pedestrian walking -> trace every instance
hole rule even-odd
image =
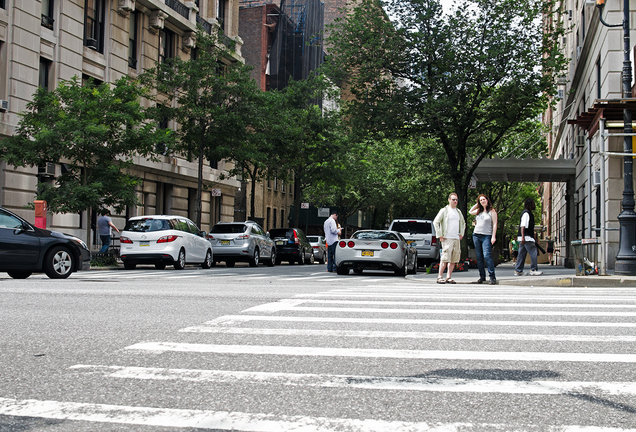
[[[465,232],[465,221],[461,212],[457,207],[458,201],[458,197],[456,193],[451,193],[448,198],[449,204],[440,210],[434,220],[434,227],[438,238],[441,242],[442,246],[437,283],[441,284],[445,283],[456,284],[452,277],[452,271],[461,258],[461,247],[460,242]],[[446,266],[448,268],[447,279],[443,277]]]
[[[477,197],[477,202],[469,211],[470,214],[475,216],[476,222],[473,234],[473,241],[475,248],[479,273],[480,277],[475,283],[480,284],[486,281],[485,265],[487,266],[489,274],[490,284],[495,286],[496,282],[494,261],[492,257],[492,246],[496,242],[497,222],[497,212],[492,206],[490,199],[486,195],[482,194]]]
[[[518,234],[519,248],[519,252],[515,269],[515,276],[523,276],[526,256],[529,254],[531,259],[531,268],[530,275],[535,276],[543,274],[543,272],[538,270],[537,257],[538,252],[535,241],[534,224],[534,217],[533,212],[536,206],[533,198],[527,198],[524,203],[524,209],[521,216]]]
[[[513,238],[510,243],[511,243],[512,253],[513,259],[513,263],[516,264],[518,255],[519,245],[519,240],[518,242],[517,238]]]
[[[553,259],[554,247],[554,239],[551,238],[553,237],[547,237],[547,251],[550,264],[550,265],[554,265]]]
[[[101,241],[102,247],[99,252],[103,253],[107,252],[110,245],[112,229],[115,229],[118,233],[120,232],[116,226],[112,222],[110,215],[110,211],[106,209],[102,211],[102,216],[98,219],[97,223],[98,231]]]
[[[328,246],[327,249],[328,254],[327,267],[327,272],[336,272],[335,253],[338,242],[338,237],[342,230],[338,228],[337,221],[337,213],[333,212],[325,221],[323,227],[325,234],[326,242]]]

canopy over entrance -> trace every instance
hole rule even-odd
[[[575,178],[576,172],[576,161],[573,159],[534,159],[530,158],[522,159],[501,159],[497,157],[492,159],[485,159],[480,162],[474,173],[478,182],[566,182]]]

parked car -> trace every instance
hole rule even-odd
[[[222,222],[216,224],[211,230],[208,237],[209,241],[213,248],[214,254],[214,263],[224,261],[227,267],[233,267],[237,261],[248,262],[251,267],[256,267],[262,259],[269,266],[273,266],[277,258],[277,249],[274,243],[264,231],[260,225],[253,221],[247,221],[245,222],[234,222],[230,223]]]
[[[400,232],[409,244],[414,244],[418,254],[418,266],[422,267],[433,263],[439,261],[441,244],[438,242],[432,220],[407,218],[402,219],[394,219],[388,229],[392,231]]]
[[[25,279],[35,272],[45,272],[49,278],[60,279],[66,278],[76,271],[90,269],[90,250],[82,239],[55,231],[38,228],[10,211],[0,207],[0,272],[7,272],[13,279]]]
[[[176,270],[183,270],[186,264],[200,264],[205,270],[212,266],[213,255],[212,248],[206,237],[206,233],[202,231],[190,220],[184,217],[171,215],[150,215],[130,218],[120,236],[120,257],[126,269],[130,270],[135,268],[139,264],[154,264],[156,269],[163,269],[168,265],[173,265]]]
[[[417,260],[418,256],[415,247],[408,243],[400,233],[386,230],[361,230],[356,232],[348,239],[339,241],[335,254],[336,270],[339,275],[347,275],[352,268],[355,273],[360,274],[365,270],[383,270],[394,271],[396,275],[404,276],[408,273],[414,275],[417,271]]]
[[[325,264],[327,257],[326,242],[325,237],[321,236],[306,236],[313,249],[314,257],[320,264]]]
[[[269,230],[270,238],[275,242],[277,251],[276,263],[278,264],[282,261],[288,261],[290,265],[297,262],[300,264],[314,264],[314,256],[313,249],[307,238],[302,230],[295,228],[278,228]]]

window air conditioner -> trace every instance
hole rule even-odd
[[[595,187],[600,186],[601,182],[601,172],[599,171],[593,171],[592,176],[592,185]]]
[[[577,137],[576,146],[579,147],[585,147],[585,137],[584,135],[580,135],[578,136]]]
[[[97,41],[96,39],[88,38],[86,39],[86,43],[85,45],[89,48],[95,50],[97,50]]]
[[[38,166],[38,175],[48,177],[54,177],[55,175],[55,163],[49,162],[46,163],[46,164],[42,166]]]
[[[8,101],[6,100],[0,100],[0,112],[3,112],[8,110]]]

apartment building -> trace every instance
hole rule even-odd
[[[239,21],[239,0],[186,1],[164,0],[0,0],[0,137],[13,135],[20,119],[19,113],[23,111],[38,87],[54,88],[57,82],[77,76],[85,80],[92,78],[98,82],[112,82],[125,75],[134,76],[162,59],[178,56],[188,59],[194,47],[197,24],[210,33],[214,26],[221,26],[226,36],[236,43],[234,57],[226,60],[244,62],[241,52],[242,41],[238,35]],[[177,155],[164,155],[157,163],[138,157],[132,172],[144,181],[137,190],[139,205],[113,217],[114,224],[122,228],[127,217],[146,214],[174,214],[193,218],[197,183],[197,165]],[[47,163],[45,167],[15,168],[0,160],[0,204],[33,222],[34,212],[24,207],[34,200],[37,181],[50,181],[62,172],[60,163]],[[220,179],[226,167],[226,161],[211,161],[204,167],[204,185],[202,212],[202,230],[208,230],[217,221],[232,221],[234,217],[234,201],[241,184],[238,179]],[[56,214],[48,217],[47,227],[83,237],[89,223],[84,212],[80,214]]]
[[[566,15],[547,19],[562,19],[569,32],[562,38],[561,48],[570,60],[565,76],[559,80],[559,93],[556,106],[545,111],[544,121],[550,128],[548,143],[550,157],[570,159],[576,162],[576,175],[569,182],[543,183],[543,223],[547,228],[547,235],[556,240],[557,260],[559,264],[571,263],[572,252],[570,242],[577,239],[600,238],[599,259],[608,271],[613,271],[619,246],[619,223],[617,217],[620,213],[624,179],[623,174],[623,157],[611,157],[607,152],[623,152],[624,137],[617,136],[601,137],[602,130],[614,134],[623,132],[623,108],[626,104],[635,107],[634,100],[621,100],[623,60],[623,27],[606,27],[600,21],[600,12],[604,21],[611,24],[620,24],[623,20],[623,0],[608,0],[603,10],[598,9],[594,1],[580,0],[566,0],[562,2]],[[630,54],[633,64],[634,56],[634,19],[631,19]]]

